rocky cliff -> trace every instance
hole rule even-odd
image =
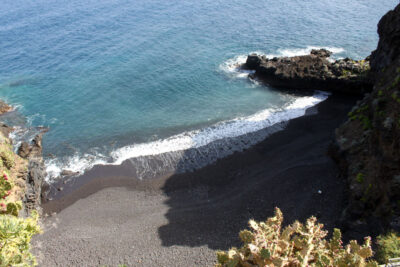
[[[38,135],[29,143],[22,143],[17,153],[14,153],[11,143],[11,141],[8,137],[13,128],[1,123],[0,130],[0,156],[3,162],[5,161],[10,162],[9,166],[6,164],[0,164],[0,167],[4,167],[16,184],[15,196],[15,200],[22,200],[24,210],[24,215],[28,215],[33,210],[40,211],[42,189],[45,185],[44,180],[46,176],[45,168],[42,157],[42,152],[41,141],[43,132]]]
[[[349,114],[348,120],[336,130],[336,152],[334,157],[338,162],[343,174],[347,179],[349,186],[349,203],[343,219],[350,224],[354,223],[374,228],[377,232],[387,227],[400,229],[400,54],[400,4],[394,10],[387,13],[380,21],[378,25],[379,41],[377,49],[371,54],[371,70],[370,75],[374,82],[373,91],[360,100]]]
[[[43,189],[47,184],[45,183],[46,171],[42,156],[42,138],[43,134],[48,130],[46,130],[38,134],[30,143],[24,142],[21,145],[18,150],[18,155],[23,158],[28,160],[28,169],[27,174],[25,177],[27,186],[26,189],[24,201],[25,205],[25,209],[28,213],[32,210],[40,210]]]

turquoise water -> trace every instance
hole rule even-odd
[[[377,43],[376,25],[382,15],[397,4],[398,0],[374,1],[316,1],[312,0],[258,1],[251,2],[230,0],[208,1],[137,1],[107,0],[62,2],[49,0],[29,1],[2,0],[0,7],[0,96],[17,108],[11,116],[19,118],[19,129],[14,133],[16,140],[29,137],[34,126],[45,126],[50,128],[43,141],[49,171],[55,176],[64,168],[82,171],[96,163],[121,163],[124,159],[203,146],[215,140],[246,134],[301,113],[305,107],[323,100],[320,96],[313,99],[299,99],[273,91],[249,81],[245,74],[236,72],[234,65],[248,53],[256,51],[272,55],[290,55],[307,53],[311,47],[330,47],[336,52],[335,57],[364,58],[375,48]],[[297,99],[302,103],[293,114],[284,113]],[[281,111],[279,119],[271,120],[270,115]]]

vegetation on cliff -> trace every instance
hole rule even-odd
[[[22,199],[24,200],[27,186],[26,179],[28,176],[28,161],[20,157],[13,152],[10,140],[0,133],[0,266],[29,266],[36,265],[35,257],[30,252],[30,241],[32,236],[40,232],[40,228],[38,225],[38,213],[34,210],[29,218],[18,217],[23,205]]]
[[[323,229],[323,225],[317,222],[315,217],[309,218],[304,225],[297,221],[290,225],[284,228],[282,227],[283,217],[282,213],[277,207],[274,217],[269,218],[264,222],[259,223],[252,220],[248,221],[251,231],[247,230],[241,231],[239,235],[244,244],[241,248],[233,248],[226,252],[221,251],[217,253],[218,263],[215,267],[254,266],[356,266],[362,267],[365,266],[377,266],[377,262],[371,259],[373,255],[371,247],[371,238],[367,237],[361,245],[354,240],[350,241],[346,246],[342,244],[340,230],[335,229],[330,240],[325,239],[328,232]]]
[[[400,4],[395,9],[387,13],[378,24],[379,41],[377,49],[371,54],[371,69],[370,76],[374,81],[373,91],[365,96],[353,109],[349,114],[348,120],[336,130],[337,151],[335,158],[339,163],[343,174],[347,179],[349,186],[349,203],[343,221],[350,224],[366,227],[373,233],[377,234],[387,229],[400,230],[400,84]]]
[[[348,206],[344,213],[342,220],[346,229],[357,233],[355,237],[360,237],[360,233],[369,232],[374,235],[390,230],[377,238],[377,250],[376,259],[385,264],[391,258],[400,256],[400,236],[390,229],[400,231],[400,4],[395,9],[387,13],[378,24],[379,41],[377,49],[366,60],[354,61],[349,59],[341,60],[332,63],[325,59],[330,56],[330,52],[325,50],[316,50],[307,56],[269,59],[255,55],[249,55],[245,67],[256,71],[255,76],[274,86],[300,89],[317,87],[326,88],[333,92],[361,94],[369,90],[368,85],[373,84],[372,92],[366,94],[349,113],[348,120],[336,130],[336,152],[332,154],[340,165],[343,176],[347,178],[349,186]],[[282,230],[282,214],[278,209],[273,217],[262,223],[250,221],[251,231],[242,231],[239,236],[245,244],[240,249],[233,248],[227,252],[218,252],[218,266],[375,266],[376,262],[370,259],[373,255],[370,238],[366,238],[363,246],[354,241],[345,246],[341,245],[341,235],[339,230],[335,229],[331,240],[325,240],[327,233],[313,216],[304,224],[296,222]]]

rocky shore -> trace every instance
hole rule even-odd
[[[345,180],[338,178],[339,173],[334,161],[326,154],[335,129],[346,119],[347,113],[356,102],[354,97],[332,96],[312,109],[319,112],[307,112],[308,115],[291,120],[285,129],[270,136],[260,143],[242,152],[234,154],[196,171],[142,180],[133,177],[125,166],[98,166],[64,186],[52,200],[42,204],[45,213],[53,215],[45,219],[45,232],[35,238],[36,250],[41,266],[93,266],[125,264],[129,266],[213,266],[216,260],[215,251],[240,245],[238,234],[240,230],[246,228],[249,218],[263,220],[272,214],[277,205],[285,213],[285,221],[303,220],[312,215],[317,215],[320,221],[330,230],[335,227],[344,207]]]
[[[334,61],[328,59],[333,53],[325,49],[311,51],[310,55],[290,57],[282,57],[269,59],[262,55],[252,54],[248,56],[246,63],[240,67],[248,70],[254,70],[255,72],[251,77],[262,81],[271,86],[277,88],[283,88],[291,92],[298,91],[322,90],[353,95],[361,95],[372,90],[372,82],[368,75],[370,67],[369,57],[363,60],[356,61],[348,58]]]
[[[324,49],[312,50],[310,55],[269,59],[261,55],[250,54],[242,69],[255,70],[250,78],[260,80],[273,87],[295,93],[306,93],[312,90],[331,91],[333,95],[315,107],[317,112],[290,121],[285,129],[272,135],[267,139],[245,151],[231,155],[192,173],[173,174],[143,181],[125,173],[122,166],[97,166],[83,175],[77,186],[72,185],[52,201],[40,203],[46,185],[44,179],[46,175],[42,157],[42,132],[29,142],[22,143],[18,150],[18,156],[28,161],[28,168],[18,175],[26,184],[24,203],[26,214],[43,206],[45,214],[53,214],[44,220],[45,233],[35,238],[36,250],[41,266],[97,266],[103,264],[127,264],[131,266],[211,266],[215,261],[215,250],[228,248],[239,243],[237,233],[246,226],[249,218],[262,220],[271,215],[276,205],[282,209],[288,222],[299,220],[315,215],[329,229],[340,226],[344,232],[345,239],[358,238],[368,235],[375,236],[389,229],[400,230],[400,5],[382,18],[378,26],[380,40],[376,51],[364,60],[341,59],[330,60],[331,52]],[[13,129],[3,124],[0,131],[7,137]],[[4,103],[0,102],[0,114],[12,109]],[[62,175],[75,175],[66,171]]]
[[[376,235],[390,229],[400,230],[400,75],[400,4],[395,9],[387,13],[380,21],[378,25],[379,42],[376,50],[371,53],[366,59],[357,61],[348,58],[336,60],[330,60],[331,52],[325,49],[313,50],[309,55],[268,59],[264,56],[255,54],[249,55],[245,64],[241,68],[256,71],[249,77],[260,80],[271,86],[282,89],[292,93],[305,92],[312,90],[321,90],[348,95],[354,95],[362,97],[349,113],[347,121],[336,129],[333,144],[330,149],[330,154],[336,161],[341,170],[341,174],[347,181],[347,207],[341,217],[342,228],[353,233],[355,239],[365,234]]]
[[[21,198],[23,205],[24,217],[30,214],[33,209],[41,213],[41,205],[42,193],[47,186],[45,180],[46,174],[45,167],[42,155],[42,140],[43,134],[48,130],[44,129],[40,129],[41,131],[34,139],[29,142],[23,142],[18,149],[18,151],[14,157],[23,159],[20,162],[27,162],[27,166],[25,167],[16,168],[16,175],[20,181],[20,185],[24,192],[24,194]],[[13,128],[1,122],[0,131],[6,140],[7,143],[11,144],[12,142],[9,138],[10,133],[13,131]],[[0,115],[4,114],[12,110],[12,107],[0,100]],[[14,154],[13,150],[8,152]]]

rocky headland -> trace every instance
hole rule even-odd
[[[261,80],[270,86],[294,93],[308,92],[310,90],[321,90],[348,95],[353,95],[362,97],[348,114],[348,119],[335,131],[335,138],[329,152],[336,161],[341,171],[341,176],[347,180],[347,207],[342,215],[341,221],[345,229],[353,231],[355,236],[359,233],[376,235],[388,229],[400,230],[400,4],[395,9],[387,13],[380,21],[378,25],[379,42],[376,50],[363,60],[353,60],[348,58],[336,60],[330,60],[331,52],[324,49],[312,50],[310,55],[267,59],[264,55],[250,54],[241,68],[255,71],[249,78]]]
[[[272,87],[293,91],[300,91],[321,90],[354,95],[361,95],[372,90],[372,82],[368,75],[370,67],[369,57],[363,60],[353,60],[348,58],[336,60],[330,60],[331,52],[325,49],[318,50],[312,50],[309,55],[289,57],[275,57],[270,59],[262,55],[252,54],[248,56],[246,63],[241,66],[241,68],[255,71],[250,77],[260,80]]]

